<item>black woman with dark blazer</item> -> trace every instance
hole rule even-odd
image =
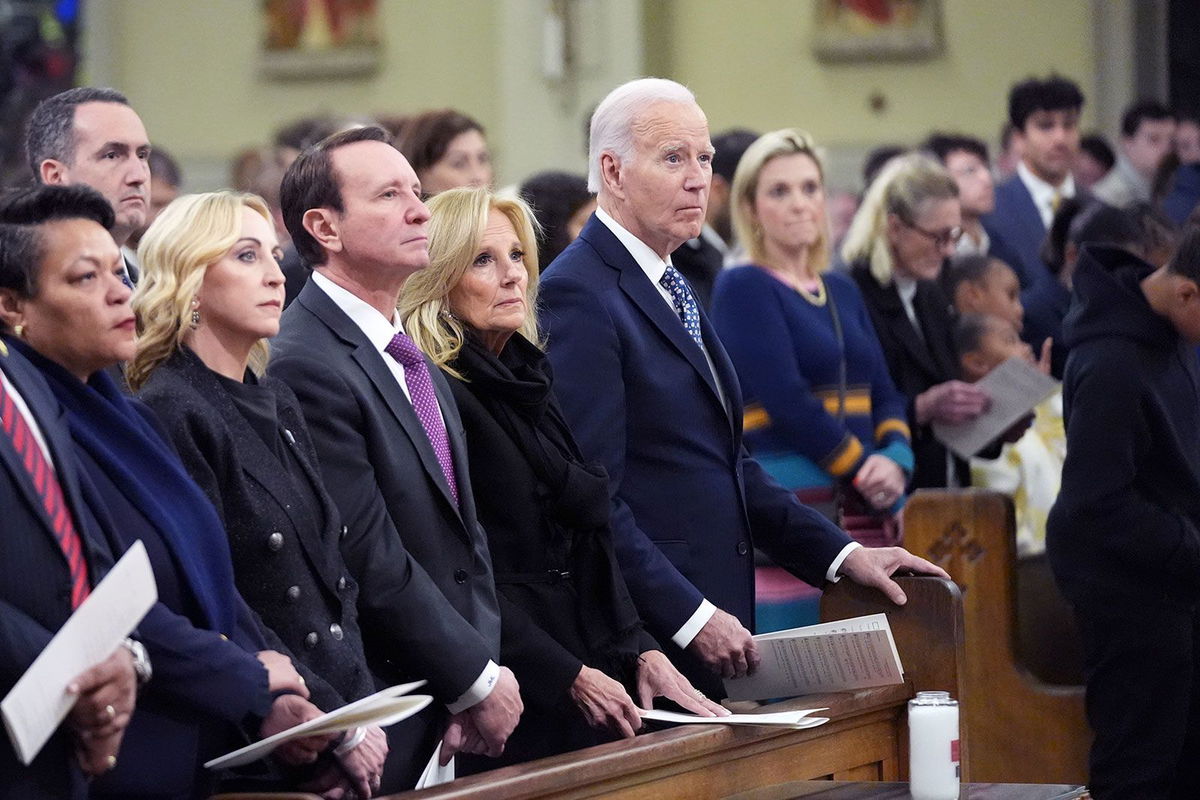
[[[580,748],[619,736],[631,736],[642,725],[633,696],[646,708],[660,694],[701,715],[724,713],[677,672],[644,628],[617,565],[609,529],[607,473],[583,460],[553,394],[550,366],[539,347],[534,311],[538,262],[531,212],[522,201],[498,198],[486,189],[463,188],[445,192],[430,201],[430,266],[409,278],[399,301],[405,329],[448,377],[465,429],[479,516],[488,538],[506,629],[520,632],[502,641],[502,659],[515,670],[527,699],[526,710],[500,761],[514,763]]]
[[[965,462],[952,456],[932,434],[933,422],[953,424],[969,421],[984,411],[989,400],[981,389],[957,379],[959,369],[953,349],[950,304],[937,282],[944,260],[953,254],[962,230],[957,186],[950,174],[930,158],[916,154],[897,157],[887,164],[873,183],[853,221],[842,247],[842,256],[861,291],[897,390],[908,397],[908,414],[915,460],[912,488],[963,486],[970,484]]]
[[[266,353],[265,339],[278,332],[285,282],[277,260],[279,247],[266,205],[257,196],[221,192],[181,197],[165,210],[143,237],[139,251],[143,274],[133,304],[140,321],[138,352],[126,369],[130,386],[158,414],[186,468],[216,508],[229,538],[237,587],[252,609],[306,669],[313,703],[328,711],[372,693],[375,687],[366,658],[356,610],[358,586],[345,567],[339,548],[340,518],[323,485],[315,453],[295,397],[282,382],[262,375]],[[364,796],[375,790],[387,750],[385,734],[376,726],[350,736],[337,754],[348,778],[358,779],[357,792]]]
[[[59,406],[79,469],[80,494],[87,524],[102,532],[107,553],[119,555],[138,540],[144,543],[157,586],[158,601],[138,627],[153,669],[135,709],[111,771],[92,782],[90,797],[181,799],[207,795],[217,778],[202,763],[254,738],[271,735],[320,714],[288,656],[277,651],[235,588],[226,537],[211,503],[188,476],[148,408],[124,395],[105,371],[134,355],[134,319],[121,254],[107,230],[114,216],[108,201],[87,187],[38,186],[0,198],[0,223],[17,232],[17,242],[0,255],[0,314],[7,347],[18,349],[40,372]],[[294,765],[314,761],[331,737],[323,736],[294,741],[275,753]]]

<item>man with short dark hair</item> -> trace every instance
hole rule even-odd
[[[1062,200],[1077,195],[1071,169],[1079,147],[1079,115],[1085,99],[1074,82],[1056,74],[1045,79],[1031,78],[1012,87],[1009,96],[1009,117],[1021,155],[1015,174],[996,187],[994,212],[983,217],[982,223],[991,241],[989,253],[1009,264],[1017,272],[1024,293],[1041,282],[1053,279],[1039,257],[1039,250],[1054,214]]]
[[[476,517],[460,417],[445,379],[403,331],[395,304],[406,278],[428,265],[426,227],[429,217],[415,172],[380,127],[363,127],[335,134],[302,152],[285,174],[281,190],[282,213],[298,253],[315,270],[283,317],[280,334],[273,342],[270,372],[288,383],[300,400],[329,490],[344,520],[342,552],[360,586],[359,619],[370,666],[382,682],[428,679],[432,692],[452,714],[449,726],[434,708],[388,732],[391,750],[409,755],[406,773],[384,778],[384,790],[410,789],[444,727],[443,758],[458,750],[499,756],[523,709],[517,682],[508,668],[498,666],[502,624],[486,537]]]
[[[993,211],[995,206],[994,185],[989,163],[987,147],[981,140],[961,134],[933,133],[921,147],[940,161],[958,184],[963,234],[956,246],[956,254],[976,253],[987,255],[990,241],[981,221],[983,216]]]
[[[1095,736],[1090,753],[1089,785],[1093,798],[1192,798],[1200,796],[1200,470],[1200,374],[1194,348],[1200,341],[1200,225],[1187,228],[1172,260],[1159,269],[1117,246],[1085,245],[1074,274],[1074,298],[1063,332],[1070,349],[1063,388],[1067,446],[1060,493],[1047,522],[1047,552],[1058,584],[1076,612],[1084,647],[1087,716]]]
[[[689,282],[703,306],[709,308],[716,277],[731,258],[735,247],[731,218],[732,202],[731,190],[734,174],[743,153],[758,138],[758,134],[745,129],[733,129],[713,137],[714,150],[709,199],[705,222],[698,236],[691,238],[678,247],[672,255],[673,264]]]
[[[144,125],[123,94],[111,88],[77,87],[47,98],[36,107],[26,126],[25,145],[27,161],[37,182],[49,185],[87,184],[105,197],[113,208],[115,219],[111,234],[119,247],[124,247],[133,233],[145,224],[149,206],[150,170],[148,161],[151,147]],[[127,271],[132,282],[136,282],[138,270],[127,262]]]
[[[1110,205],[1123,208],[1151,201],[1153,180],[1165,157],[1172,152],[1176,123],[1175,117],[1167,107],[1156,101],[1144,100],[1131,105],[1122,116],[1120,150],[1114,167],[1092,188],[1095,196]]]

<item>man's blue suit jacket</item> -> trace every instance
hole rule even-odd
[[[983,217],[982,222],[990,240],[989,254],[1006,262],[1017,273],[1022,289],[1022,299],[1044,280],[1054,280],[1040,257],[1040,250],[1047,231],[1034,201],[1024,183],[1016,173],[996,187],[994,211]]]
[[[540,284],[541,321],[548,336],[548,352],[555,371],[555,389],[586,458],[600,461],[609,472],[613,514],[612,525],[619,561],[638,609],[660,642],[668,641],[697,609],[703,596],[754,630],[754,546],[762,547],[774,560],[814,586],[822,586],[829,565],[850,539],[822,516],[796,501],[792,494],[772,481],[744,448],[742,440],[742,397],[734,368],[702,309],[701,332],[729,406],[723,404],[702,351],[685,331],[681,321],[615,235],[593,215],[576,241],[545,271]]]

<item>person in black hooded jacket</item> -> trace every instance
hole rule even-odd
[[[1057,581],[1076,614],[1084,643],[1087,715],[1095,737],[1090,755],[1089,786],[1095,798],[1192,798],[1200,796],[1200,520],[1200,372],[1194,347],[1200,340],[1200,226],[1188,228],[1173,259],[1159,270],[1128,252],[1112,246],[1085,245],[1075,273],[1073,305],[1063,325],[1068,348],[1064,387],[1067,452],[1060,493],[1048,521],[1047,550]]]

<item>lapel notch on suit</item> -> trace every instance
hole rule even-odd
[[[708,386],[714,400],[721,405],[721,396],[715,382],[717,378],[709,367],[703,353],[687,333],[679,317],[663,298],[633,257],[603,222],[593,216],[581,234],[597,251],[606,264],[620,273],[619,284],[622,290],[668,341],[692,366]],[[702,331],[707,345],[716,339],[701,309]]]
[[[351,350],[352,357],[373,384],[412,443],[424,469],[454,513],[461,519],[460,507],[455,501],[424,428],[411,403],[400,387],[381,354],[371,343],[359,328],[323,290],[310,280],[297,300],[335,333]],[[444,395],[438,392],[438,401],[444,407],[446,401]],[[436,368],[429,364],[431,374]]]

